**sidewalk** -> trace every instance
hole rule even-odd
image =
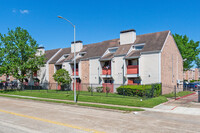
[[[200,115],[200,103],[194,103],[191,99],[195,101],[197,99],[193,99],[197,97],[197,94],[193,94],[193,95],[186,96],[177,100],[169,100],[168,102],[158,105],[153,108],[136,107],[128,106],[117,105],[107,104],[98,103],[84,102],[78,101],[78,103],[92,104],[101,105],[117,107],[134,108],[144,109],[144,110],[148,111],[161,112],[172,113],[179,114],[196,115]],[[12,95],[6,94],[1,94],[1,95],[17,97],[21,98],[34,99],[49,100],[56,101],[69,102],[73,103],[75,101],[66,100],[52,99],[46,98],[42,98],[27,96]]]
[[[198,96],[197,93],[192,93],[194,94],[190,94],[190,95],[179,98],[176,99],[178,100],[171,100],[167,102],[154,107],[154,111],[170,112],[172,113],[183,114],[196,115],[200,115],[200,103],[197,103]]]

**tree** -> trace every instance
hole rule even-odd
[[[29,35],[28,31],[19,27],[18,27],[14,30],[9,30],[8,28],[8,33],[6,34],[0,34],[0,60],[1,58],[0,65],[0,74],[4,74],[11,75],[17,79],[22,83],[23,83],[24,79],[28,77],[38,70],[44,65],[44,59],[45,61],[44,55],[38,54],[36,56],[38,46],[37,42]]]
[[[189,40],[189,39],[186,35],[182,36],[183,35],[174,34],[173,36],[178,47],[182,56],[184,61],[183,66],[184,70],[187,70],[193,67],[194,64],[193,63],[198,56],[200,52],[200,49],[198,48],[199,44],[199,41],[195,42],[193,40]]]
[[[57,84],[69,84],[71,81],[71,79],[69,75],[68,71],[67,71],[64,69],[60,69],[56,71],[53,76],[55,81],[59,83]]]
[[[198,56],[195,60],[196,67],[199,68],[200,68],[200,58]]]

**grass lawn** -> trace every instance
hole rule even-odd
[[[5,95],[1,95],[0,93],[0,96],[5,97],[9,97],[21,99],[29,99],[39,101],[51,102],[56,103],[61,103],[73,105],[85,106],[89,107],[102,108],[117,110],[126,111],[126,112],[135,111],[144,111],[144,109],[136,108],[119,107],[113,106],[101,105],[95,104],[79,103],[70,102],[64,101],[51,100],[43,99],[27,98],[14,96]]]
[[[195,93],[191,91],[182,91],[177,93],[176,92],[176,97],[180,97],[190,94]],[[171,98],[175,96],[175,94],[173,93],[168,94],[162,95],[168,98]]]
[[[78,97],[78,101],[88,102],[99,103],[109,104],[118,105],[132,106],[139,107],[146,107],[151,108],[159,104],[167,101],[167,99],[165,96],[161,96],[153,98],[147,99],[143,99],[140,97],[128,97],[130,96],[123,97],[117,94],[108,94],[108,97],[104,96],[107,95],[104,93],[93,93],[93,96],[91,96],[91,92],[80,92],[83,93],[81,94],[86,93],[85,95],[79,95]],[[58,93],[50,91],[47,94],[47,91],[41,90],[43,91],[34,90],[32,91],[0,91],[0,93],[7,94],[19,95],[26,96],[30,96],[44,98],[58,99],[67,100],[73,100],[73,96],[71,93],[73,92],[68,92],[68,95],[67,92],[61,92],[59,91]],[[96,95],[98,94],[98,96]]]

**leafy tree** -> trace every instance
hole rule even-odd
[[[195,60],[196,67],[199,68],[200,68],[200,58],[198,56]]]
[[[64,69],[60,69],[56,71],[53,76],[55,81],[59,83],[57,84],[69,84],[71,81],[71,79],[69,75],[68,71],[67,71]]]
[[[22,83],[23,83],[24,79],[30,76],[31,75],[41,67],[44,65],[44,55],[38,54],[37,53],[38,44],[37,43],[29,34],[27,30],[18,27],[14,30],[9,30],[8,28],[8,33],[6,34],[0,34],[0,61],[0,74],[6,74],[11,75],[17,79]]]
[[[199,44],[199,41],[195,42],[193,40],[189,40],[189,39],[186,35],[182,36],[183,35],[174,34],[173,36],[178,47],[182,56],[184,61],[183,66],[184,70],[187,70],[193,67],[194,64],[193,63],[198,56],[200,52],[200,49],[198,48]]]

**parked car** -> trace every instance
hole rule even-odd
[[[193,91],[200,89],[200,83],[196,82],[192,83],[190,83],[188,84],[188,88]]]

